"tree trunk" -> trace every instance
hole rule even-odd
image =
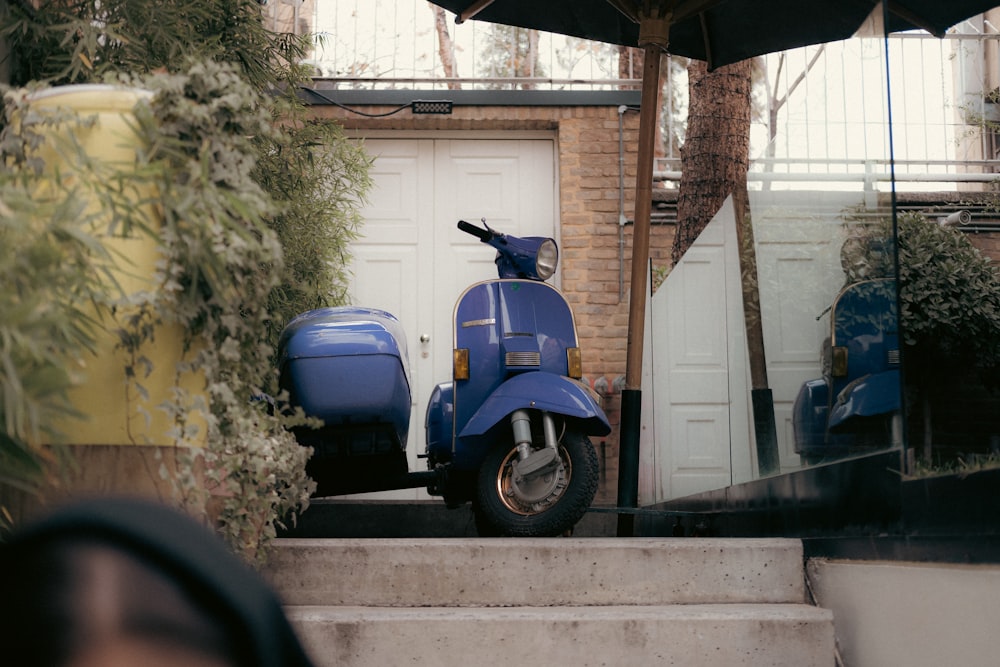
[[[773,86],[768,85],[768,106],[767,110],[768,132],[768,143],[766,149],[767,158],[774,158],[776,153],[776,142],[778,130],[777,120],[779,112],[815,65],[820,57],[825,51],[825,45],[820,45],[810,59],[803,71],[781,91],[780,86],[782,74],[787,64],[787,54],[780,54],[778,60],[778,68]],[[765,181],[762,188],[768,192],[771,188],[771,181]],[[771,162],[765,166],[768,172],[773,172],[774,166]]]
[[[435,16],[435,27],[438,39],[438,54],[446,78],[451,79],[457,78],[457,66],[455,58],[453,41],[448,30],[446,14],[444,8],[435,5],[431,6]],[[461,84],[450,80],[447,85],[449,89],[461,89]]]
[[[751,117],[751,62],[747,60],[708,72],[706,62],[693,60],[688,68],[689,80],[689,113],[686,137],[681,151],[682,169],[678,201],[678,223],[672,251],[672,262],[676,264],[719,209],[726,197],[732,194],[745,198],[746,178],[749,162],[749,136]]]
[[[526,30],[527,44],[521,45],[520,30],[515,28],[514,33],[512,60],[514,64],[513,76],[517,78],[532,78],[536,76],[535,66],[539,58],[538,50],[539,34],[537,30]],[[534,83],[522,83],[519,87],[526,90],[537,88]]]
[[[752,61],[746,60],[708,73],[705,62],[692,61],[688,68],[689,80],[689,113],[686,139],[681,150],[682,170],[678,201],[678,222],[672,253],[673,266],[677,265],[685,252],[707,225],[729,195],[733,195],[739,250],[745,325],[749,355],[754,424],[759,474],[765,476],[779,472],[780,468],[772,396],[767,379],[755,257],[747,198],[746,178],[749,166],[749,137],[751,118]]]
[[[642,49],[633,47],[619,46],[617,50],[618,52],[618,79],[629,80],[641,79],[643,59],[644,53]]]

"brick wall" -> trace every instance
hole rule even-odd
[[[1000,230],[996,231],[979,232],[977,231],[969,232],[968,236],[973,245],[979,249],[982,254],[990,258],[994,262],[1000,261]]]

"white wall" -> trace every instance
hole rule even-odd
[[[819,606],[833,611],[837,644],[846,667],[940,667],[949,665],[965,667],[994,667],[1000,664],[1000,565],[949,565],[916,563],[811,560],[807,564],[807,575]]]

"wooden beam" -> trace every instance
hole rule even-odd
[[[484,9],[494,3],[494,0],[476,0],[466,8],[457,14],[455,20],[455,24],[461,24],[468,20],[473,18]]]

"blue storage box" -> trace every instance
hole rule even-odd
[[[296,434],[300,442],[323,449],[324,454],[360,454],[384,451],[387,446],[405,449],[411,409],[408,361],[404,331],[395,316],[381,310],[351,306],[318,309],[298,315],[285,328],[279,342],[280,387],[287,391],[292,405],[301,407],[308,416],[322,419],[325,425],[323,429],[297,429]],[[326,451],[335,445],[336,451]],[[375,450],[364,451],[370,446]]]

